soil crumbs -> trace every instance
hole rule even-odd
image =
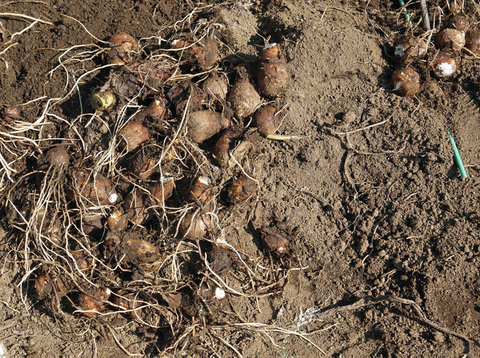
[[[228,207],[220,221],[227,242],[251,259],[265,257],[263,264],[289,268],[273,294],[245,297],[227,293],[229,302],[222,309],[243,319],[232,325],[217,324],[214,317],[194,317],[191,331],[183,327],[152,329],[155,316],[145,318],[150,325],[124,314],[91,317],[61,308],[64,301],[51,299],[59,307],[49,307],[24,289],[38,266],[27,272],[21,254],[24,249],[16,227],[12,223],[5,189],[2,194],[0,325],[0,346],[11,357],[71,357],[176,356],[175,350],[164,350],[173,343],[172,336],[189,335],[176,350],[193,356],[252,357],[479,357],[480,349],[476,340],[480,335],[480,203],[480,119],[478,94],[479,60],[464,52],[460,71],[446,81],[433,78],[426,69],[422,75],[422,91],[414,98],[401,98],[391,91],[390,77],[395,65],[392,54],[394,41],[407,32],[422,34],[421,24],[409,30],[396,1],[242,1],[219,4],[195,4],[191,1],[51,1],[41,2],[17,1],[0,4],[0,60],[1,107],[19,106],[25,121],[32,123],[41,116],[49,98],[66,98],[56,109],[58,117],[70,120],[90,111],[88,98],[103,82],[98,75],[79,77],[103,64],[87,52],[117,33],[128,33],[139,39],[166,39],[176,31],[175,25],[191,28],[211,20],[225,63],[255,63],[259,50],[268,42],[280,43],[292,75],[291,89],[276,103],[285,107],[279,133],[303,138],[279,142],[266,140],[254,132],[249,139],[255,144],[249,153],[249,171],[260,184],[255,199]],[[269,225],[297,229],[288,256],[278,257],[264,252],[261,236],[264,212]],[[85,52],[77,57],[78,71],[69,77],[58,68],[68,66],[66,48],[85,46]],[[446,131],[453,133],[469,176],[461,180]],[[67,125],[51,117],[46,128],[31,128],[45,139],[55,138],[58,132],[54,127]],[[15,175],[30,173],[40,153],[32,151],[33,155],[12,168]],[[464,11],[474,27],[479,22],[476,4],[467,0]],[[420,23],[420,10],[413,5],[408,8],[413,25]],[[443,1],[428,1],[433,16],[435,9],[449,10]],[[78,80],[79,91],[64,93]],[[2,185],[11,185],[3,172]]]

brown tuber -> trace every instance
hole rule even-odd
[[[137,40],[130,35],[124,33],[120,33],[112,36],[109,41],[112,47],[107,51],[107,62],[111,64],[115,64],[122,65],[132,62],[134,58],[135,53],[139,48]]]
[[[177,116],[181,116],[187,109],[191,112],[203,109],[203,105],[207,100],[207,96],[205,92],[195,83],[188,79],[179,82],[172,87],[168,92],[167,95],[171,102],[174,105]]]
[[[261,100],[260,96],[257,92],[252,84],[250,83],[248,75],[245,69],[243,67],[239,68],[237,77],[229,94],[228,99],[231,104],[234,114],[237,118],[242,119],[247,117],[253,113],[260,104]]]
[[[396,60],[400,63],[409,63],[415,60],[420,57],[424,56],[427,52],[427,43],[424,41],[412,36],[407,36],[402,38],[395,44],[394,51],[394,55]]]
[[[450,0],[446,2],[449,9],[452,14],[458,14],[464,10],[464,1],[466,0]]]
[[[46,152],[44,160],[54,167],[67,167],[69,163],[70,157],[67,150],[65,145],[60,145],[58,146],[53,148]]]
[[[146,127],[139,123],[138,122],[130,121],[120,130],[118,134],[121,139],[120,146],[122,149],[125,148],[127,152],[133,151],[139,147],[150,138],[149,130]]]
[[[254,117],[254,124],[258,129],[259,133],[264,136],[267,136],[274,133],[277,129],[280,123],[279,113],[278,115],[276,108],[271,106],[267,106],[261,108],[255,112]]]
[[[133,158],[130,167],[131,165],[132,172],[140,178],[145,180],[149,178],[157,171],[158,167],[156,166],[157,162],[157,159],[153,157],[148,157],[144,152],[140,150]]]
[[[142,239],[130,238],[132,239],[127,240],[125,244],[129,251],[128,256],[129,254],[129,260],[138,263],[155,262],[160,256],[159,251],[157,247],[151,243]]]
[[[35,280],[34,284],[34,288],[37,294],[39,299],[44,299],[51,291],[52,289],[51,278],[45,275],[39,275]]]
[[[208,214],[214,210],[214,202],[211,190],[210,180],[206,177],[198,177],[194,182],[191,190],[187,197],[187,201],[196,202],[202,206],[202,210],[194,212],[190,210],[182,219],[179,226],[179,231],[185,238],[198,239],[203,239],[212,225],[212,217]]]
[[[284,233],[275,228],[266,227],[266,215],[264,212],[263,218],[263,222],[261,231],[262,233],[262,240],[267,249],[279,257],[283,256],[287,251],[290,244],[289,240]]]
[[[445,28],[450,28],[458,30],[463,32],[467,31],[470,25],[470,24],[469,20],[463,15],[457,14],[448,18],[445,23]]]
[[[257,81],[261,94],[267,97],[276,97],[285,93],[288,89],[290,85],[290,74],[285,60],[283,56],[279,45],[274,43],[264,48],[260,54],[260,63],[257,77]]]
[[[85,314],[92,317],[101,312],[105,310],[105,308],[102,301],[106,301],[110,298],[111,293],[110,289],[106,288],[97,288],[92,295],[88,295],[84,293],[79,294],[78,300],[78,304]]]
[[[466,40],[465,47],[472,52],[477,56],[479,56],[480,54],[480,30],[470,30],[466,33],[465,42]]]
[[[15,107],[6,107],[8,108],[4,108],[2,112],[2,119],[5,121],[10,122],[21,118],[21,113],[19,109]]]
[[[107,219],[107,225],[108,229],[114,232],[122,231],[123,230],[127,227],[128,222],[127,221],[126,215],[121,210],[115,209],[110,214]]]
[[[225,102],[228,90],[228,83],[226,77],[213,72],[205,81],[202,86],[203,91],[215,100],[221,102]]]
[[[455,73],[458,68],[459,64],[459,56],[457,52],[453,52],[442,50],[436,54],[435,58],[431,61],[430,65],[434,72],[437,77],[441,78],[445,78],[449,77]]]
[[[212,220],[210,215],[199,212],[188,212],[182,219],[179,226],[179,230],[181,234],[184,238],[197,239],[201,240],[205,237],[208,231],[212,226]]]
[[[436,35],[435,40],[435,44],[437,48],[441,50],[444,49],[448,50],[449,49],[455,51],[460,51],[465,45],[465,34],[461,31],[454,29],[447,28],[441,31]]]
[[[230,203],[236,203],[244,201],[250,198],[255,192],[257,188],[257,183],[252,179],[243,175],[233,179],[232,185],[230,187],[228,192],[228,196]]]
[[[183,50],[183,56],[188,63],[202,70],[205,70],[213,66],[216,62],[218,58],[218,48],[215,40],[210,38],[205,37],[198,41],[194,41],[193,39],[181,39],[173,41],[171,45],[172,49]]]
[[[113,204],[118,200],[118,195],[109,180],[101,174],[91,175],[85,170],[80,170],[73,171],[72,176],[72,183],[77,195],[81,198],[85,198],[95,205],[108,205]]]
[[[140,225],[146,221],[147,221],[150,216],[148,210],[148,195],[142,191],[135,189],[127,195],[124,202],[123,207],[127,216],[131,221],[137,225]]]
[[[234,140],[235,134],[234,130],[228,129],[222,133],[211,152],[212,158],[215,164],[220,166],[224,166],[228,165],[229,159],[229,150],[230,150]]]
[[[397,69],[392,73],[391,80],[393,89],[398,95],[403,96],[414,96],[420,89],[420,76],[414,68],[408,66]]]
[[[173,193],[173,190],[175,186],[174,178],[170,177],[162,177],[159,181],[151,184],[150,187],[150,191],[155,200],[155,204],[163,206],[166,200],[170,198]]]
[[[219,113],[207,110],[201,110],[193,112],[188,115],[187,124],[188,131],[187,136],[195,142],[198,143],[202,143],[230,125],[230,121],[221,114]]]

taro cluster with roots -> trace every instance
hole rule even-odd
[[[25,263],[25,274],[22,280],[22,296],[35,302],[36,307],[54,315],[72,314],[76,317],[108,320],[116,315],[131,319],[150,329],[169,330],[173,349],[187,346],[189,328],[199,317],[205,322],[227,323],[224,310],[233,312],[228,303],[231,297],[251,299],[269,295],[280,290],[290,267],[298,262],[290,253],[292,246],[287,235],[265,225],[257,229],[263,245],[260,257],[252,258],[232,246],[224,232],[223,219],[239,205],[252,210],[258,202],[258,183],[248,157],[253,142],[275,133],[283,120],[276,105],[289,88],[290,74],[280,45],[272,43],[260,51],[256,62],[224,67],[219,42],[208,30],[202,36],[194,34],[176,35],[163,46],[146,46],[129,34],[115,34],[101,53],[105,69],[97,75],[103,82],[90,91],[84,113],[76,118],[62,118],[54,138],[40,145],[23,173],[5,191],[9,221],[16,232]],[[17,174],[7,159],[2,161],[3,179],[7,180]],[[8,120],[21,118],[20,112],[9,108],[4,116]],[[235,273],[234,280],[228,275],[233,269]],[[6,149],[15,147],[4,141]]]
[[[465,14],[460,13],[458,7],[450,7],[451,14],[446,18],[438,32],[434,34],[430,31],[419,37],[409,35],[399,39],[394,46],[394,56],[396,63],[396,68],[391,77],[392,90],[400,96],[414,96],[421,91],[422,77],[426,77],[429,70],[436,79],[448,79],[454,76],[460,66],[461,54],[462,50],[468,54],[478,56],[480,52],[480,31],[473,27]]]

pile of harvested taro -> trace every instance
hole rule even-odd
[[[252,146],[249,136],[261,134],[267,140],[281,140],[289,138],[275,133],[282,121],[281,100],[290,83],[290,76],[280,45],[267,43],[254,63],[232,63],[220,57],[217,40],[207,29],[201,33],[174,36],[156,43],[139,41],[127,34],[116,34],[96,49],[93,55],[99,59],[98,67],[72,79],[76,83],[59,104],[74,96],[76,86],[88,76],[103,82],[89,94],[88,105],[77,118],[65,118],[47,101],[36,123],[49,124],[50,133],[38,139],[41,145],[28,147],[30,143],[7,143],[1,157],[5,165],[3,192],[10,223],[15,229],[19,256],[25,263],[25,274],[20,285],[22,297],[42,312],[58,318],[70,317],[91,320],[105,329],[119,316],[136,321],[149,335],[160,336],[166,352],[187,351],[198,346],[198,331],[203,329],[202,339],[207,341],[216,334],[212,327],[227,326],[241,321],[229,299],[232,295],[250,300],[278,292],[286,282],[288,270],[299,265],[289,245],[295,230],[281,231],[268,224],[270,218],[263,216],[263,227],[254,229],[262,233],[262,258],[253,260],[229,244],[222,227],[222,219],[236,205],[244,205],[249,212],[258,200],[258,184],[249,162],[248,153]],[[16,108],[6,108],[3,114],[4,125],[17,129],[22,123],[22,113]],[[14,156],[29,152],[24,168],[8,167]],[[219,337],[221,342],[234,349],[228,342]]]
[[[470,55],[480,56],[480,30],[470,26],[470,20],[462,13],[464,7],[453,1],[449,6],[450,14],[434,16],[432,24],[435,30],[436,23],[440,22],[442,26],[433,39],[428,18],[424,16],[426,32],[420,37],[408,35],[398,40],[394,47],[394,56],[398,67],[392,74],[391,79],[393,90],[401,96],[415,96],[421,89],[422,77],[426,77],[425,73],[431,70],[437,79],[448,79],[458,72],[460,65],[462,48]],[[428,66],[426,66],[425,57],[428,57]]]

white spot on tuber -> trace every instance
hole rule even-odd
[[[112,193],[109,197],[108,199],[111,204],[115,203],[117,201],[118,197],[119,196],[115,193]]]
[[[214,297],[219,300],[221,300],[225,298],[226,294],[224,290],[222,288],[218,287],[215,290],[215,292]]]
[[[443,62],[441,63],[439,63],[435,68],[435,72],[437,76],[442,77],[447,77],[451,75],[455,72],[456,69],[454,65],[449,63]]]
[[[405,48],[403,44],[401,44],[395,47],[394,55],[399,57],[403,57],[404,55]]]

